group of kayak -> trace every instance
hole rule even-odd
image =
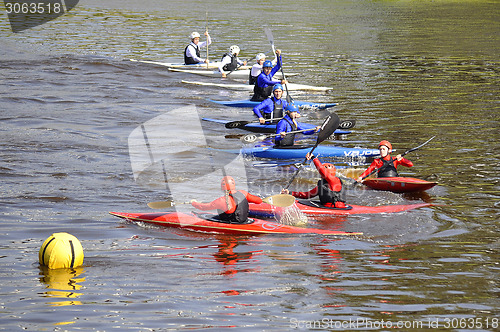
[[[332,163],[323,163],[313,153],[330,129],[328,136],[338,127],[340,121],[334,112],[325,120],[322,126],[313,126],[299,122],[300,109],[287,93],[287,99],[282,98],[287,80],[274,81],[273,77],[281,67],[281,52],[276,50],[276,63],[265,59],[265,54],[256,55],[257,65],[249,78],[255,85],[252,100],[254,102],[253,113],[257,119],[255,122],[262,126],[274,125],[274,146],[262,149],[265,151],[270,149],[284,151],[301,150],[301,156],[305,156],[304,164],[308,161],[312,161],[320,176],[316,186],[308,191],[290,191],[287,186],[278,194],[265,201],[260,197],[241,190],[237,190],[235,180],[230,176],[224,176],[221,182],[222,196],[212,202],[204,203],[193,200],[189,203],[197,210],[206,211],[216,210],[217,214],[210,214],[194,212],[186,214],[176,212],[162,213],[123,213],[111,212],[111,214],[125,219],[172,227],[186,228],[197,231],[238,234],[283,233],[310,233],[340,235],[359,235],[357,233],[296,227],[249,217],[270,218],[275,217],[277,210],[285,208],[292,203],[307,216],[332,215],[345,215],[365,213],[384,213],[405,211],[431,205],[427,203],[403,205],[369,206],[350,205],[346,200],[347,179],[337,177],[336,168]],[[399,192],[429,189],[437,183],[411,178],[398,177],[397,166],[413,167],[413,163],[403,156],[412,150],[391,157],[392,145],[388,140],[381,140],[377,150],[370,151],[371,156],[379,155],[361,175],[354,182],[363,183],[375,189]],[[200,33],[194,32],[190,35],[191,43],[184,49],[184,62],[187,66],[208,63],[208,59],[202,59],[200,48],[211,44],[210,35],[206,31],[207,42],[200,43]],[[235,70],[246,62],[238,59],[240,48],[234,44],[223,57],[219,65],[220,74],[224,77],[224,72]],[[319,133],[316,146],[298,148],[295,142],[295,134],[300,133],[306,135]],[[376,179],[366,179],[374,173],[378,173]]]

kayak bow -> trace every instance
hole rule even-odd
[[[373,189],[377,190],[381,190],[394,192],[398,193],[411,192],[424,191],[433,187],[438,183],[436,182],[431,182],[424,180],[416,178],[408,177],[385,177],[381,178],[365,179],[362,183],[367,186]]]

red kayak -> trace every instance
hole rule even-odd
[[[423,203],[403,205],[366,206],[354,205],[349,205],[345,208],[331,208],[323,206],[319,201],[307,200],[297,200],[295,204],[301,212],[309,216],[336,215],[368,214],[381,213],[390,213],[401,212],[423,207],[432,206],[430,203]],[[275,216],[275,212],[280,212],[285,208],[278,208],[269,204],[264,203],[260,204],[256,204],[250,203],[250,215],[254,217],[263,218],[271,218]]]
[[[431,182],[424,180],[415,178],[407,177],[385,177],[381,178],[365,179],[362,183],[373,189],[389,191],[399,193],[411,192],[424,191],[433,187],[438,183],[436,182]]]
[[[189,214],[175,212],[145,213],[132,213],[110,212],[110,214],[130,221],[142,222],[167,227],[172,227],[185,229],[194,231],[212,233],[220,233],[238,235],[280,234],[316,234],[341,236],[348,235],[361,235],[364,233],[354,232],[347,232],[290,226],[268,221],[257,219],[249,219],[249,222],[242,224],[235,224],[223,222],[216,218],[216,215],[208,213],[196,214],[193,213]]]

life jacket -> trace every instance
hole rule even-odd
[[[288,146],[294,146],[295,134],[286,134],[284,138],[275,142],[275,145],[279,147]],[[290,124],[291,128],[291,131],[295,131],[297,130],[297,126],[294,122],[289,120],[288,118],[285,118],[281,121],[286,121]]]
[[[226,71],[233,71],[237,69],[238,67],[238,61],[237,57],[232,55],[232,54],[227,53],[222,56],[221,61],[227,56],[228,56],[231,58],[231,62],[230,63],[223,66],[223,70]]]
[[[252,76],[252,72],[250,69],[249,76],[249,85],[255,85],[257,80],[257,77],[259,76]]]
[[[187,50],[189,46],[193,46],[195,48],[197,57],[199,57],[201,56],[200,49],[198,46],[193,43],[191,43],[185,48],[184,53],[184,63],[187,65],[193,64],[197,64],[199,62],[190,57],[188,57],[187,54]]]
[[[256,81],[254,87],[254,94],[252,98],[250,99],[253,101],[262,101],[270,97],[272,93],[273,85],[270,85],[266,87],[260,87],[258,84],[258,78],[257,76]],[[264,75],[262,72],[259,76]]]
[[[279,105],[274,97],[272,97],[273,103],[273,112],[268,113],[264,113],[263,116],[266,119],[271,119],[282,118],[283,116],[283,101],[281,98],[281,102]],[[279,121],[271,121],[271,123],[276,123]]]
[[[382,165],[377,173],[378,177],[398,177],[399,175],[398,176],[397,170],[394,164],[394,158],[390,157],[390,159],[388,160],[380,159],[383,163],[383,165]]]
[[[248,201],[243,193],[238,191],[233,194],[228,194],[235,200],[236,206],[236,210],[232,213],[227,213],[224,211],[219,210],[218,212],[221,220],[227,221],[231,223],[244,223],[247,221],[249,212],[249,205]]]
[[[345,197],[344,183],[339,179],[342,185],[342,189],[341,190],[337,192],[330,189],[328,182],[324,179],[320,179],[317,184],[318,188],[318,194],[321,204],[326,205],[324,204],[330,203],[334,204],[337,202],[341,202],[345,203],[346,198]]]

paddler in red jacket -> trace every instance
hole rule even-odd
[[[329,163],[322,164],[319,159],[310,153],[305,156],[309,160],[313,159],[314,164],[321,176],[321,178],[318,182],[317,186],[308,192],[292,192],[290,193],[293,197],[306,199],[318,196],[322,205],[327,207],[342,208],[346,208],[345,201],[345,192],[342,181],[336,176],[336,169],[334,165]],[[285,194],[289,193],[288,189],[284,189],[283,193]]]
[[[379,144],[380,158],[375,159],[371,164],[356,180],[356,181],[361,183],[364,177],[377,170],[377,177],[398,177],[397,166],[402,165],[408,167],[412,167],[413,163],[399,154],[395,157],[390,157],[390,152],[392,152],[392,144],[386,140],[382,140]]]
[[[225,176],[221,182],[221,189],[225,195],[209,203],[201,203],[194,200],[191,202],[192,206],[200,210],[218,210],[219,218],[223,221],[234,223],[244,223],[248,220],[249,208],[249,202],[258,204],[262,203],[262,199],[260,197],[252,195],[245,191],[241,190],[236,190],[235,185],[235,180],[230,176]]]

